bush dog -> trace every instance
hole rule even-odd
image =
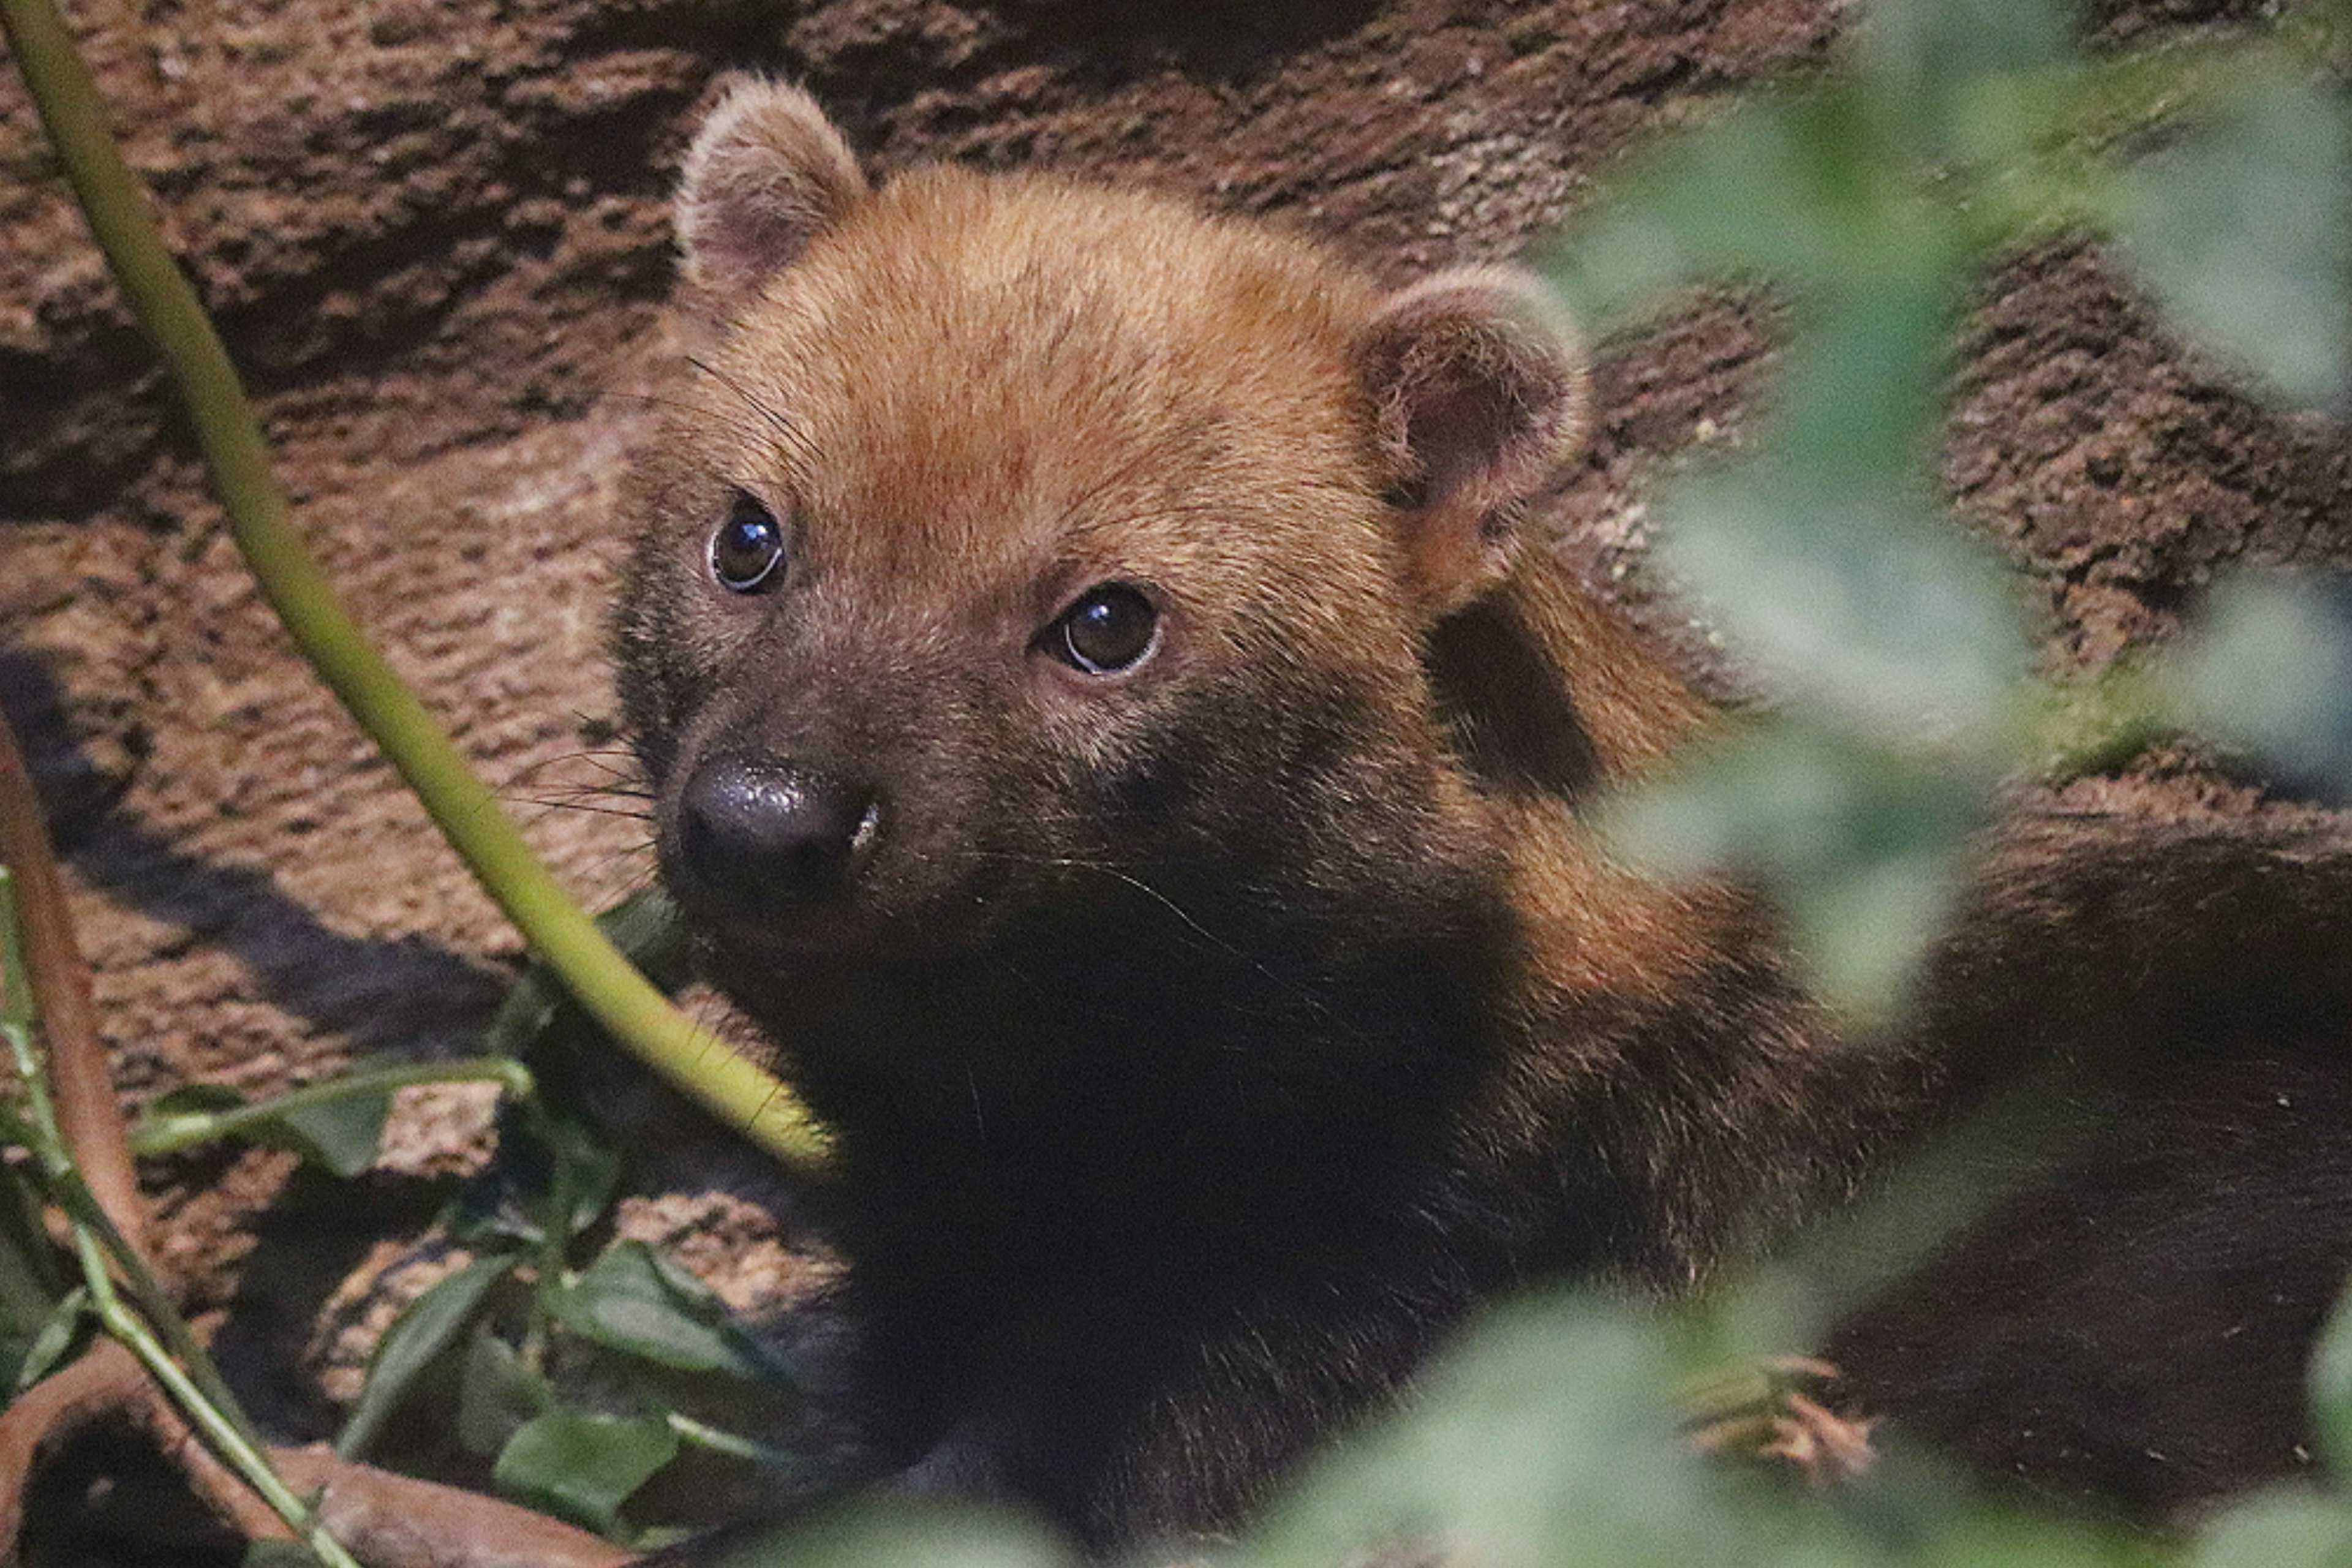
[[[692,142],[677,204],[688,302],[707,337],[628,486],[635,540],[615,627],[624,707],[654,790],[658,860],[719,983],[772,1039],[791,1079],[835,1133],[838,1226],[878,1448],[909,1484],[1001,1496],[1043,1510],[1093,1548],[1230,1531],[1315,1442],[1373,1413],[1477,1301],[1562,1275],[1678,1289],[1787,1215],[1843,1194],[1936,1084],[1916,1054],[1839,1050],[1796,986],[1760,907],[1727,886],[1664,888],[1613,868],[1593,844],[1589,803],[1697,735],[1710,713],[1662,656],[1558,566],[1522,513],[1581,437],[1585,372],[1570,326],[1531,280],[1498,268],[1452,269],[1388,292],[1307,242],[1136,192],[929,166],[870,189],[840,134],[799,90],[748,82],[726,93]]]

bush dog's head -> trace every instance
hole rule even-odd
[[[1503,582],[1519,548],[1515,514],[1579,431],[1581,365],[1552,308],[1516,274],[1463,268],[1385,295],[1308,244],[1137,194],[933,166],[870,190],[837,132],[799,90],[751,81],[723,97],[688,154],[677,216],[688,289],[714,330],[657,443],[638,461],[630,495],[640,532],[617,625],[625,705],[655,785],[664,873],[703,928],[753,952],[896,956],[977,946],[1027,919],[1085,919],[1090,898],[1215,896],[1269,909],[1399,890],[1483,855],[1471,784],[1423,668],[1432,629]]]

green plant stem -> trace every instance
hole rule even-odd
[[[5,868],[0,868],[0,1028],[26,1100],[33,1149],[50,1194],[64,1211],[89,1303],[105,1331],[131,1352],[218,1456],[273,1510],[329,1568],[360,1568],[270,1465],[250,1426],[139,1258],[103,1214],[81,1180],[58,1119],[44,1066],[33,1044],[37,1021],[20,952],[14,888]],[[123,1271],[141,1304],[135,1310],[116,1288],[116,1270]]]
[[[715,1453],[756,1463],[772,1469],[789,1471],[806,1470],[810,1462],[807,1457],[717,1427],[675,1411],[664,1413],[665,1423],[686,1443]]]
[[[532,1093],[532,1080],[528,1068],[504,1058],[486,1058],[449,1062],[419,1064],[357,1072],[258,1101],[215,1111],[172,1114],[159,1123],[142,1122],[131,1132],[132,1152],[142,1156],[171,1153],[230,1136],[247,1126],[346,1098],[387,1092],[406,1087],[448,1082],[493,1081],[509,1097],[521,1098]]]
[[[587,1009],[632,1051],[737,1130],[786,1160],[811,1160],[823,1154],[823,1134],[781,1082],[693,1024],[627,963],[552,878],[417,697],[366,640],[296,533],[260,428],[214,326],[147,215],[142,192],[109,133],[95,88],[52,0],[0,0],[0,23],[92,230],[133,312],[162,354],[183,399],[236,542],[297,646],[401,773],[475,876]]]
[[[362,1568],[335,1539],[306,1502],[279,1477],[258,1447],[198,1388],[195,1383],[148,1330],[146,1321],[114,1291],[104,1251],[87,1229],[76,1222],[73,1228],[77,1252],[94,1310],[106,1331],[128,1347],[226,1464],[276,1512],[327,1568]]]
[[[7,867],[0,866],[0,1037],[4,1036],[25,1095],[27,1109],[23,1130],[38,1163],[46,1198],[64,1211],[79,1232],[94,1237],[115,1259],[119,1274],[153,1329],[163,1337],[171,1352],[185,1363],[204,1392],[255,1443],[259,1443],[231,1392],[215,1372],[142,1256],[118,1229],[84,1179],[59,1120],[46,1068],[34,1047],[36,1007],[22,956],[15,883]]]

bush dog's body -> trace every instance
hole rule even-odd
[[[1142,196],[932,168],[868,192],[834,128],[797,92],[754,84],[724,100],[690,153],[679,209],[688,281],[716,332],[631,494],[641,531],[617,626],[625,700],[654,784],[663,871],[708,943],[712,973],[774,1038],[805,1099],[835,1131],[843,1233],[886,1445],[929,1481],[1003,1492],[1044,1506],[1095,1544],[1229,1528],[1310,1443],[1373,1407],[1477,1299],[1551,1274],[1685,1284],[1743,1233],[1851,1181],[1894,1110],[1897,1059],[1829,1049],[1748,905],[1729,892],[1666,890],[1612,870],[1591,849],[1579,804],[1690,737],[1706,711],[1655,656],[1517,537],[1517,512],[1579,434],[1582,368],[1540,298],[1510,274],[1461,270],[1386,295],[1308,246]]]

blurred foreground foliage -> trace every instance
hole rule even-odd
[[[2352,46],[2352,9],[2336,0],[2300,6],[2262,30],[2185,34],[2146,52],[2090,56],[2073,42],[2067,9],[2048,0],[1875,0],[1860,16],[1845,69],[1759,97],[1636,159],[1559,247],[1553,275],[1570,302],[1602,332],[1621,327],[1698,281],[1729,277],[1763,282],[1790,308],[1790,339],[1765,414],[1738,461],[1695,466],[1662,485],[1653,506],[1662,562],[1758,672],[1771,708],[1672,784],[1630,801],[1614,826],[1630,854],[1670,876],[1736,865],[1776,887],[1823,994],[1867,1022],[1889,1016],[1957,890],[1959,854],[2001,781],[2105,760],[2172,727],[2264,748],[2305,776],[2323,776],[2352,759],[2352,624],[2325,592],[2285,581],[2234,583],[2200,636],[2165,656],[2106,672],[2089,694],[2029,679],[2028,626],[2011,579],[1945,505],[1937,477],[1955,330],[1996,264],[2057,236],[2094,232],[2155,296],[2182,336],[2290,407],[2340,412],[2352,387],[2352,149],[2340,89]]]

